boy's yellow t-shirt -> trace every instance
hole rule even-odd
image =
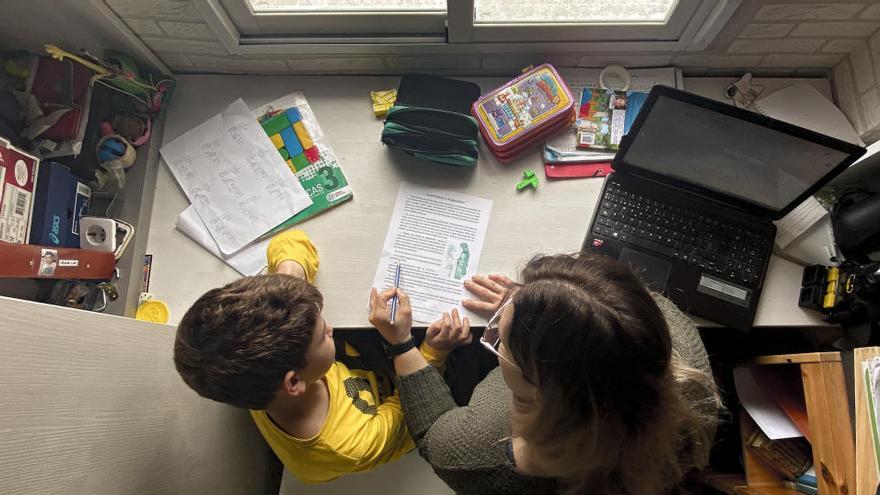
[[[301,439],[290,436],[275,424],[265,410],[250,410],[251,414],[262,435],[286,468],[301,481],[308,483],[327,482],[346,474],[366,471],[396,459],[413,449],[415,445],[406,427],[398,393],[393,394],[383,402],[379,402],[379,386],[376,374],[368,370],[350,369],[341,362],[335,361],[323,379],[329,389],[329,404],[327,417],[320,431],[313,438]],[[420,350],[432,364],[444,361],[446,355],[423,345]]]

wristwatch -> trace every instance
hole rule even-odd
[[[383,346],[387,357],[389,358],[393,358],[406,352],[416,347],[411,337],[408,340],[402,343],[393,345],[383,342]]]

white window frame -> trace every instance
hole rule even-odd
[[[235,11],[236,22],[223,5],[236,3],[243,9],[248,9],[244,0],[191,0],[230,54],[323,54],[346,53],[381,54],[394,53],[415,55],[524,52],[550,52],[557,50],[585,52],[639,52],[699,50],[705,48],[721,30],[743,0],[679,0],[667,23],[570,23],[474,24],[474,0],[448,0],[447,33],[441,36],[436,31],[438,16],[433,13],[401,12],[386,14],[350,13],[268,14],[280,24],[303,30],[298,34],[271,34],[276,29],[250,25],[240,17],[241,11]],[[402,25],[408,22],[424,30],[408,29]],[[236,23],[247,33],[265,32],[270,34],[242,34]]]
[[[446,11],[411,11],[377,12],[350,10],[335,12],[320,11],[276,12],[255,12],[246,0],[220,0],[217,5],[224,10],[239,32],[239,37],[260,39],[335,40],[342,42],[413,42],[424,41],[439,42],[445,40]]]

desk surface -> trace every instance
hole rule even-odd
[[[513,274],[533,255],[540,252],[573,252],[580,249],[602,182],[599,178],[549,182],[539,171],[541,182],[537,191],[516,192],[515,186],[524,168],[543,169],[539,151],[534,150],[512,164],[498,164],[483,143],[476,168],[468,170],[432,164],[389,151],[379,140],[383,122],[371,114],[368,91],[396,87],[399,79],[383,77],[194,76],[180,76],[164,130],[163,142],[168,142],[215,114],[240,96],[252,108],[294,91],[303,91],[337,156],[354,191],[354,199],[300,225],[309,234],[319,251],[321,262],[316,282],[325,297],[325,317],[336,328],[368,327],[366,303],[401,180],[492,199],[494,203],[478,272]],[[239,278],[239,274],[175,229],[176,218],[189,204],[164,163],[159,169],[146,253],[154,255],[149,291],[169,305],[172,325],[177,323],[191,304],[205,291]],[[755,321],[755,326],[806,326],[825,325],[816,313],[796,307],[802,267],[773,255]],[[722,90],[733,78],[690,78],[685,81],[688,90],[720,99]],[[794,82],[790,79],[763,79],[767,93]],[[486,90],[504,82],[499,79],[473,79]],[[828,80],[809,80],[830,98]],[[708,321],[697,319],[698,323],[712,326]]]

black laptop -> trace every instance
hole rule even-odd
[[[654,86],[613,161],[614,172],[607,177],[583,246],[629,263],[649,287],[667,296],[683,310],[737,329],[751,329],[776,231],[773,221],[781,218],[866,152],[864,148],[765,116],[668,87]],[[792,304],[796,304],[798,293],[792,293]]]

